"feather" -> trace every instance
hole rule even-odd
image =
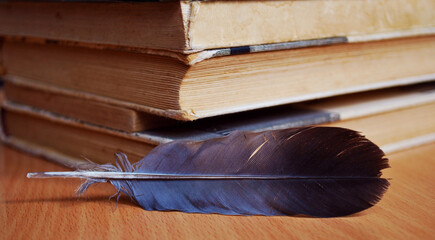
[[[379,201],[389,185],[388,180],[380,177],[382,169],[389,167],[388,162],[383,153],[378,147],[357,132],[348,129],[332,127],[307,127],[303,128],[265,131],[260,133],[236,131],[227,136],[199,142],[176,141],[158,146],[139,162],[131,164],[123,153],[116,153],[116,164],[95,165],[92,171],[71,172],[31,173],[27,177],[80,177],[88,180],[77,191],[82,194],[92,183],[106,181],[114,185],[118,192],[127,194],[144,209],[164,211],[174,210],[192,213],[214,213],[234,215],[303,215],[319,217],[332,217],[349,215],[371,207]]]

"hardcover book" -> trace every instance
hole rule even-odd
[[[282,0],[266,1],[198,1],[194,0],[176,1],[154,1],[122,2],[116,1],[102,2],[96,1],[62,2],[56,1],[5,1],[0,3],[0,35],[15,37],[33,37],[54,40],[59,40],[89,44],[99,44],[139,48],[166,49],[182,52],[200,51],[201,50],[287,42],[336,37],[342,37],[350,42],[366,41],[372,39],[383,39],[392,35],[397,36],[418,35],[434,29],[435,25],[435,3],[431,0],[369,0],[329,0],[295,1]]]
[[[181,139],[197,141],[225,136],[236,130],[259,131],[316,125],[336,126],[350,128],[361,132],[388,153],[428,142],[435,141],[435,125],[433,120],[435,116],[435,93],[433,83],[414,87],[388,89],[380,91],[364,93],[272,108],[228,115],[185,123],[181,125],[161,128],[132,133],[124,132],[97,126],[24,105],[8,102],[3,106],[2,128],[3,132],[2,137],[4,142],[24,150],[56,161],[68,166],[75,166],[86,158],[99,163],[103,163],[114,160],[113,153],[120,151],[125,153],[131,161],[137,161],[144,157],[149,151],[159,144]]]
[[[426,36],[359,43],[335,44],[331,45],[223,56],[214,55],[206,56],[195,54],[170,55],[102,49],[93,49],[75,46],[63,46],[56,44],[46,44],[11,41],[5,41],[3,47],[3,59],[6,70],[5,80],[37,85],[41,88],[58,89],[55,91],[74,91],[87,98],[180,120],[192,120],[249,110],[362,91],[429,81],[435,78],[435,36]]]

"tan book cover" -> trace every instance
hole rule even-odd
[[[26,82],[16,83],[12,81],[7,81],[4,85],[4,92],[8,100],[17,103],[30,106],[75,119],[89,123],[127,132],[134,132],[166,126],[178,124],[178,121],[129,108],[95,100],[89,99],[75,91],[57,91],[51,88],[44,88],[37,85],[26,84]]]

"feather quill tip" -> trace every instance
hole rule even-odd
[[[35,172],[31,173],[27,173],[27,178],[50,178],[54,176],[52,176],[46,175],[45,172]]]

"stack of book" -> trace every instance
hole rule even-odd
[[[85,157],[96,162],[112,161],[115,151],[123,151],[133,161],[139,160],[158,144],[179,139],[200,140],[223,136],[235,130],[260,131],[270,129],[321,124],[347,127],[360,131],[388,152],[435,140],[435,13],[435,2],[430,0],[368,1],[363,0],[349,1],[316,0],[311,1],[191,1],[139,2],[0,2],[0,34],[3,38],[0,57],[6,98],[2,108],[2,138],[4,142],[22,149],[71,166]]]

